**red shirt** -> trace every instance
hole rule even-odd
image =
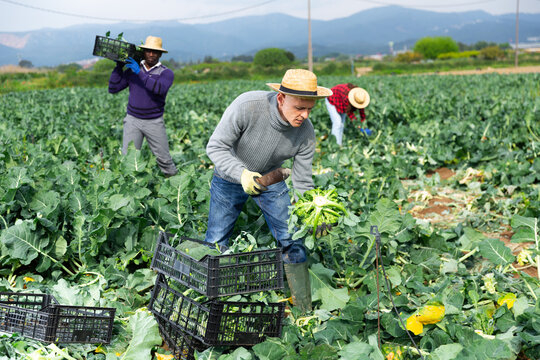
[[[352,121],[357,119],[357,118],[354,112],[357,109],[349,105],[348,94],[350,90],[347,84],[340,84],[331,88],[333,95],[327,98],[330,103],[335,106],[338,113],[346,113],[351,120]],[[365,114],[364,109],[359,109],[360,116],[362,123],[365,119]],[[350,109],[348,113],[346,109]]]

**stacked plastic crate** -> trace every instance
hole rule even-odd
[[[1,292],[0,297],[0,331],[10,333],[18,333],[26,337],[43,342],[66,343],[108,344],[111,340],[115,313],[116,309],[112,308],[60,305],[52,295],[44,294]]]
[[[112,38],[97,35],[94,44],[93,55],[103,57],[115,61],[126,62],[128,57],[132,57],[138,64],[144,57],[142,49],[135,45],[127,42]]]
[[[211,346],[250,346],[260,343],[267,337],[281,337],[285,303],[275,303],[222,301],[220,297],[246,294],[283,288],[283,267],[280,249],[274,249],[235,254],[219,255],[205,255],[202,259],[197,260],[169,244],[169,235],[160,231],[151,267],[159,273],[152,293],[149,308],[158,322],[162,336],[177,359],[194,359],[194,350],[201,351]],[[198,293],[207,301],[200,302],[188,295],[194,291]],[[210,247],[215,246],[198,240],[181,238]]]

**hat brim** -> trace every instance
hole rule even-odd
[[[300,95],[296,93],[289,92],[281,90],[281,84],[279,83],[269,83],[265,84],[267,85],[273,90],[279,92],[283,94],[294,96],[296,97],[307,98],[317,99],[324,98],[331,96],[333,93],[330,89],[324,87],[318,86],[317,87],[317,94],[315,95]]]
[[[355,101],[353,96],[348,96],[348,99],[351,105],[356,108],[358,109],[362,109],[367,107],[369,105],[370,101],[370,96],[368,92],[364,90],[365,97],[365,101],[361,104]],[[350,90],[353,91],[354,89]]]
[[[153,50],[160,51],[164,53],[168,53],[168,51],[162,48],[152,47],[148,47],[143,45],[139,45],[139,48],[150,50]]]

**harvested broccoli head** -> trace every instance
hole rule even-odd
[[[324,223],[329,224],[333,224],[337,223],[340,217],[348,213],[342,203],[339,200],[338,195],[335,189],[324,190],[320,189],[314,189],[305,192],[301,198],[296,203],[293,208],[293,213],[295,214],[302,220],[303,224],[313,229],[314,237],[317,226],[318,226]]]

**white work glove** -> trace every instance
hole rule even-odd
[[[243,189],[247,194],[252,195],[258,195],[264,191],[268,189],[262,185],[258,184],[255,180],[261,177],[261,174],[257,172],[252,172],[246,169],[244,169],[241,175],[241,182]]]

